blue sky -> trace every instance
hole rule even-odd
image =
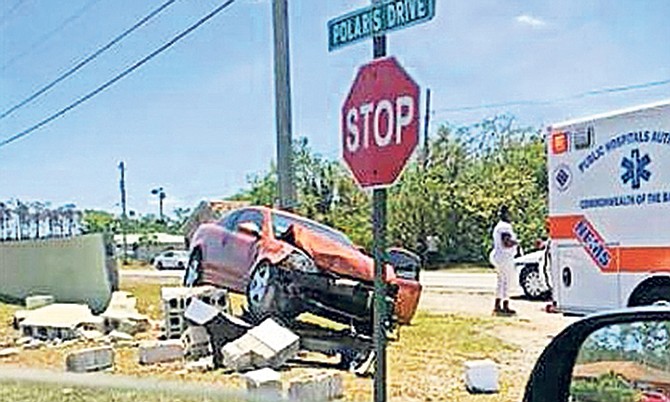
[[[118,161],[126,161],[129,208],[143,213],[156,211],[156,201],[149,190],[160,185],[167,189],[167,208],[194,206],[201,199],[229,196],[245,185],[247,176],[266,169],[275,155],[275,124],[270,0],[239,0],[225,12],[100,95],[26,137],[0,149],[0,199],[48,200],[56,204],[74,203],[81,208],[100,208],[118,212]],[[469,124],[503,111],[515,114],[521,124],[541,127],[553,122],[669,98],[670,86],[569,100],[546,105],[513,106],[444,113],[448,109],[521,100],[541,100],[567,97],[590,90],[670,79],[670,10],[667,0],[534,1],[492,0],[437,0],[437,17],[431,22],[389,35],[389,54],[396,56],[422,87],[433,89],[433,131],[442,123]],[[165,0],[7,0],[0,3],[0,109],[4,111],[34,92],[159,6]],[[327,50],[327,20],[368,4],[368,0],[289,0],[290,14],[294,136],[306,136],[316,151],[329,158],[339,158],[339,110],[358,66],[370,60],[371,45],[363,42],[329,54]],[[153,50],[221,3],[214,0],[178,0],[174,5],[99,58],[31,104],[0,121],[0,141],[32,125],[89,92]]]

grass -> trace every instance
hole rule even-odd
[[[465,391],[462,380],[464,361],[489,358],[501,363],[512,359],[520,352],[495,336],[496,326],[501,323],[493,318],[484,318],[447,314],[436,314],[419,311],[412,325],[401,329],[398,340],[390,343],[388,351],[388,392],[392,400],[413,401],[445,400],[450,401],[470,400],[483,402],[514,401],[519,400],[526,379],[515,378],[513,374],[503,371],[501,381],[502,393],[495,395],[472,396]],[[242,389],[243,383],[239,375],[216,371],[205,373],[185,373],[181,362],[147,366],[138,365],[137,348],[117,346],[114,373],[130,376],[159,378],[170,380],[219,384],[234,389]],[[5,395],[11,395],[14,401],[119,401],[183,401],[171,397],[167,399],[160,395],[146,396],[128,391],[108,390],[104,392],[73,388],[65,395],[60,388],[34,384],[1,384],[0,389],[0,400],[5,400]],[[63,371],[65,356],[70,352],[90,345],[81,344],[51,349],[27,350],[2,362],[26,367],[47,368]],[[137,296],[139,310],[153,319],[160,319],[160,285],[137,279],[123,281],[121,287]],[[346,372],[341,372],[344,379],[346,401],[372,400],[372,379],[360,378]],[[281,372],[284,385],[291,379],[314,368],[304,364],[299,364]],[[16,307],[0,304],[0,317],[3,323],[8,323]],[[231,300],[235,310],[239,310],[244,301],[241,296],[233,296]],[[0,334],[14,334],[13,329],[2,326]],[[307,320],[324,324],[322,319],[312,316]],[[145,333],[142,338],[153,336]],[[326,364],[322,369],[330,370]],[[182,399],[189,402],[193,399]]]
[[[494,269],[484,263],[459,263],[457,264],[450,264],[440,265],[433,269],[426,270],[427,272],[432,271],[439,271],[453,273],[491,273],[495,272]]]
[[[127,264],[124,265],[122,259],[118,259],[117,262],[119,269],[124,270],[141,270],[154,269],[152,265],[146,262],[134,259],[129,259]]]
[[[138,391],[115,389],[85,388],[79,387],[62,387],[55,385],[34,383],[0,382],[0,401],[29,402],[80,402],[84,401],[93,402],[135,402],[139,401],[150,402],[188,402],[223,401],[242,400],[221,397],[176,395],[174,393],[162,392]]]

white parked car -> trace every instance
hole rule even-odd
[[[154,259],[153,264],[155,268],[159,270],[166,269],[185,269],[188,264],[189,256],[188,251],[176,250],[169,250],[161,253],[157,255]]]
[[[519,273],[519,284],[527,298],[534,300],[547,300],[551,295],[551,279],[549,248],[545,247],[536,251],[515,258],[515,265]]]

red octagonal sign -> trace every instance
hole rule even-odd
[[[360,68],[349,94],[346,99],[342,109],[342,141],[343,157],[361,187],[381,187],[393,184],[399,176],[418,143],[419,133],[419,102],[420,90],[418,86],[408,74],[399,64],[395,58],[386,58],[376,60]]]

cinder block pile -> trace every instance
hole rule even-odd
[[[209,286],[191,288],[183,287],[162,287],[161,292],[162,308],[164,319],[164,336],[168,339],[176,339],[180,338],[188,326],[183,314],[194,298],[198,299],[222,312],[230,312],[230,306],[228,300],[228,295],[226,291]]]

